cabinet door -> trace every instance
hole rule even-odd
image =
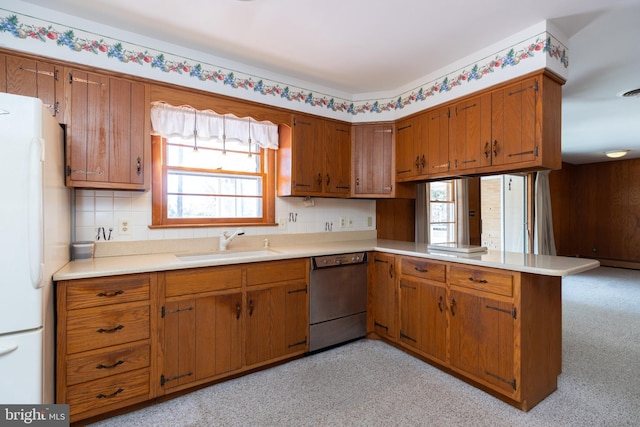
[[[356,127],[354,131],[353,156],[354,195],[391,195],[393,191],[394,172],[393,167],[393,134],[391,125],[365,125]]]
[[[295,195],[312,195],[321,193],[323,180],[322,176],[324,156],[322,138],[323,131],[322,127],[323,121],[308,117],[300,117],[294,119],[293,134],[292,133],[293,144],[292,162],[293,178],[292,187]]]
[[[242,332],[241,307],[242,300],[241,292],[227,295],[201,297],[179,301],[167,302],[164,307],[164,367],[160,383],[167,389],[186,384],[198,380],[203,380],[236,370],[241,368]]]
[[[59,102],[62,98],[63,86],[59,73],[59,69],[53,64],[11,56],[0,56],[0,66],[3,68],[0,74],[0,90],[8,93],[39,98],[50,112],[60,123],[64,123],[63,110]]]
[[[515,318],[515,311],[512,303],[454,289],[450,289],[450,362],[451,366],[472,375],[497,389],[509,394],[515,394],[519,385],[518,376],[516,369],[514,348],[516,341],[514,330]]]
[[[143,171],[145,152],[145,143],[149,137],[145,132],[145,112],[149,107],[145,100],[145,86],[140,83],[117,79],[110,79],[109,90],[109,119],[110,141],[109,182],[116,184],[120,183],[144,186],[144,175]]]
[[[306,283],[285,285],[277,285],[267,288],[247,292],[247,306],[246,349],[245,356],[247,365],[252,365],[273,360],[289,354],[306,351],[307,345],[308,318],[307,287]]]
[[[70,101],[67,131],[67,186],[79,187],[126,189],[146,189],[148,185],[148,174],[145,170],[150,151],[149,141],[148,116],[149,105],[147,87],[143,84],[76,70],[68,70],[67,90]]]
[[[371,291],[372,311],[371,315],[374,332],[381,336],[395,341],[397,338],[397,321],[398,299],[397,295],[395,265],[396,257],[384,254],[376,253],[373,258],[373,279],[371,285]]]
[[[445,293],[445,287],[426,282],[406,278],[402,277],[400,281],[400,339],[403,343],[420,351],[429,356],[442,362],[446,362],[446,328],[447,324],[445,306],[446,302]]]
[[[333,195],[338,195],[349,196],[350,192],[351,150],[351,133],[350,126],[331,122],[327,122],[325,128],[324,145],[324,169],[323,184],[324,192]]]
[[[71,186],[85,182],[107,182],[108,178],[109,144],[109,79],[103,75],[73,70],[68,73],[68,88],[70,103],[70,112],[67,125],[67,185]]]
[[[451,167],[452,170],[462,170],[476,168],[480,167],[482,154],[481,124],[484,119],[482,105],[482,97],[476,97],[460,102],[451,108],[449,151],[449,155],[452,162]],[[488,121],[490,125],[490,112],[489,110]]]
[[[428,153],[426,165],[427,169],[423,172],[430,175],[439,174],[448,172],[450,167],[449,156],[449,115],[450,117],[449,107],[444,107],[429,112],[427,116],[428,134]]]
[[[535,160],[537,156],[535,121],[536,113],[536,102],[538,89],[537,78],[531,78],[504,88],[503,92],[504,104],[504,137],[503,141],[504,163],[516,163]]]
[[[400,181],[404,178],[410,178],[419,174],[420,158],[414,149],[417,144],[416,140],[418,139],[420,132],[418,121],[415,119],[411,119],[398,122],[396,133],[396,176]]]
[[[163,309],[164,339],[162,345],[164,353],[164,364],[161,376],[161,386],[168,389],[193,382],[196,378],[195,366],[196,344],[196,312],[195,299],[189,299],[178,301],[166,302]]]

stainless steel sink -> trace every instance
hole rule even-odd
[[[241,251],[232,251],[192,254],[176,254],[176,256],[179,260],[184,262],[203,261],[211,261],[234,260],[247,258],[248,259],[267,256],[276,254],[280,252],[270,249],[259,249],[261,250]]]

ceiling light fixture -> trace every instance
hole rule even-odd
[[[610,158],[620,158],[625,156],[630,150],[612,150],[614,151],[609,151],[605,152],[605,155]]]

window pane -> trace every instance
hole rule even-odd
[[[444,224],[430,224],[430,239],[431,243],[454,243],[455,239],[455,225],[450,223]]]
[[[433,202],[430,204],[431,212],[430,211],[431,217],[430,222],[434,223],[449,222],[455,222],[455,205],[452,203],[447,203]]]
[[[246,172],[261,172],[260,163],[261,157],[259,153],[255,153],[249,158],[247,151],[241,152],[227,151],[225,155],[221,150],[207,148],[199,146],[197,151],[193,150],[193,146],[173,145],[168,144],[166,152],[166,162],[167,166],[178,166],[205,169],[216,170],[220,169],[224,170]]]
[[[167,178],[167,192],[170,193],[216,195],[257,196],[262,196],[262,181],[261,177],[223,174],[204,174],[169,171]]]
[[[167,200],[169,218],[258,218],[262,216],[262,199],[257,197],[240,198],[219,196],[200,196],[168,195]]]
[[[430,190],[430,201],[453,201],[453,187],[451,181],[441,181],[439,182],[433,182],[429,184]]]

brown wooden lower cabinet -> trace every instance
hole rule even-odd
[[[466,379],[476,385],[526,412],[557,389],[557,378],[561,371],[561,278],[404,256],[395,256],[396,263],[400,266],[395,280],[390,282],[381,269],[374,269],[370,290],[379,295],[396,289],[399,295],[398,301],[387,300],[387,310],[399,312],[398,335],[383,333],[372,326],[374,319],[370,319],[369,331],[408,350],[412,353]],[[375,253],[373,258],[386,259],[390,254]],[[377,308],[371,311],[370,317],[381,310]]]
[[[57,283],[57,351],[56,402],[70,404],[71,423],[105,414],[159,397],[210,383],[266,365],[301,355],[308,351],[308,308],[309,260],[305,258],[227,266],[194,268],[153,273],[135,274],[61,281]]]
[[[113,277],[70,280],[57,282],[57,327],[56,402],[70,404],[70,417],[72,422],[146,401],[154,397],[151,376],[153,369],[153,357],[155,321],[151,313],[155,311],[155,274],[133,274]]]

